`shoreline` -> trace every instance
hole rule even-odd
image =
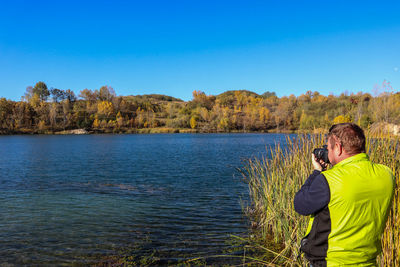
[[[275,129],[264,131],[204,131],[196,129],[188,129],[184,128],[180,129],[170,128],[152,128],[130,129],[126,129],[92,130],[87,130],[82,128],[80,129],[76,129],[56,131],[30,131],[26,130],[12,131],[0,131],[0,136],[4,135],[82,135],[105,134],[116,134],[114,135],[123,134],[183,134],[187,133],[200,134],[225,134],[230,133],[234,134],[239,133],[265,133],[290,134],[303,133],[296,130],[282,130],[278,131]]]
[[[200,129],[178,128],[173,128],[159,127],[157,128],[123,129],[84,129],[84,128],[54,131],[48,130],[38,131],[27,129],[12,131],[0,129],[0,136],[33,135],[100,135],[105,134],[109,135],[146,134],[239,134],[243,133],[250,134],[324,134],[328,133],[328,129],[321,128],[317,128],[313,130],[300,130],[274,129],[259,131],[245,131],[241,130],[225,131],[205,131]],[[400,136],[400,131],[393,131],[389,128],[383,127],[377,130],[377,127],[369,127],[367,131],[371,136],[381,137],[383,136],[392,137],[396,137]]]

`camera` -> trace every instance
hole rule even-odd
[[[321,160],[326,163],[330,163],[329,160],[328,156],[328,152],[327,145],[325,145],[321,148],[316,148],[313,150],[313,154],[314,154],[317,161]]]

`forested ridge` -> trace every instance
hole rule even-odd
[[[34,86],[27,87],[20,101],[12,101],[0,97],[0,134],[36,133],[54,133],[62,131],[82,128],[95,133],[135,133],[158,132],[250,132],[254,131],[265,132],[308,130],[329,127],[332,123],[345,122],[355,122],[366,128],[375,122],[400,123],[400,93],[394,91],[389,82],[384,81],[375,91],[373,95],[361,92],[357,93],[324,96],[316,91],[308,91],[298,97],[294,95],[279,97],[273,92],[266,92],[262,95],[245,90],[228,91],[218,95],[208,95],[201,91],[194,91],[192,100],[186,102],[170,96],[154,94],[132,96],[118,96],[112,87],[106,86],[93,90],[85,89],[76,94],[71,90],[63,90],[55,88],[48,88],[44,82],[39,82]]]

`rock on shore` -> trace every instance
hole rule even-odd
[[[395,135],[400,136],[400,126],[395,124],[388,123],[382,122],[378,122],[380,123],[375,123],[372,125],[371,126],[371,132],[373,133],[377,133],[382,132],[391,134]]]
[[[89,134],[89,132],[84,129],[75,129],[71,130],[66,130],[54,133],[57,134],[73,134],[78,135],[85,134]]]

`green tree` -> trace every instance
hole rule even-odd
[[[266,92],[262,94],[263,99],[264,98],[268,98],[272,96],[275,96],[276,98],[276,93],[274,92],[266,91]]]
[[[72,90],[68,89],[65,92],[65,99],[66,99],[71,103],[75,102],[77,99],[77,97],[76,97],[74,92]]]
[[[51,97],[53,101],[54,102],[59,103],[57,102],[63,101],[66,97],[66,95],[64,91],[60,89],[54,88],[53,87],[50,91],[50,93],[52,97]]]
[[[299,129],[302,130],[310,130],[314,128],[313,117],[306,114],[304,110],[303,110],[301,115],[300,118],[300,122]]]
[[[46,101],[50,94],[49,90],[48,90],[47,86],[44,82],[40,81],[36,83],[32,90],[32,93],[38,95],[40,99],[40,101]]]

